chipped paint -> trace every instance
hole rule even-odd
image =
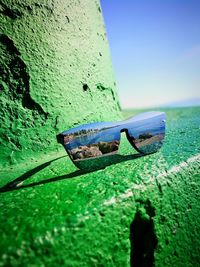
[[[0,36],[0,87],[1,92],[0,103],[0,150],[1,156],[0,167],[21,162],[43,156],[47,153],[61,149],[57,144],[55,137],[58,133],[79,124],[96,121],[119,120],[121,115],[118,100],[107,39],[105,33],[101,12],[99,12],[99,1],[67,1],[49,0],[45,1],[23,0],[8,1],[0,0],[0,21],[1,25]],[[98,90],[98,84],[106,90]]]

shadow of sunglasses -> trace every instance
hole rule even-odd
[[[86,169],[100,165],[107,165],[107,160],[112,161],[113,156],[117,153],[120,143],[121,132],[125,132],[128,140],[133,147],[141,154],[150,154],[159,150],[162,146],[165,134],[165,128],[166,116],[164,112],[152,111],[154,112],[148,112],[142,113],[123,121],[115,122],[99,122],[81,125],[63,132],[57,135],[57,139],[58,143],[62,144],[75,165],[81,169]]]

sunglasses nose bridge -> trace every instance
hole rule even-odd
[[[120,128],[120,133],[125,132],[127,135],[128,133],[128,129],[126,128],[122,128],[121,130]]]

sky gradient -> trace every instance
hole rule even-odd
[[[100,0],[108,37],[116,80],[121,104],[123,108],[160,106],[181,101],[185,103],[195,102],[194,99],[200,103],[200,1],[188,0],[150,0],[146,1],[142,0]]]

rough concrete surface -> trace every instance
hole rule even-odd
[[[173,267],[189,267],[200,266],[200,243],[199,236],[200,226],[199,191],[200,179],[200,127],[200,108],[175,109],[167,110],[167,133],[163,148],[157,153],[142,157],[135,152],[124,136],[121,140],[119,155],[107,159],[105,168],[94,171],[81,171],[75,167],[60,145],[56,144],[56,134],[75,125],[95,121],[107,121],[119,119],[121,115],[113,75],[108,45],[102,20],[101,9],[97,0],[0,0],[0,159],[0,266],[53,266],[92,266]],[[126,117],[136,111],[125,111]]]
[[[120,117],[118,99],[115,88],[115,80],[113,76],[109,50],[100,6],[98,0],[10,0],[0,0],[0,104],[0,166],[4,166],[17,163],[33,157],[37,157],[44,153],[55,150],[57,146],[54,135],[79,123],[116,119]]]
[[[119,154],[106,168],[90,172],[77,170],[65,152],[50,154],[40,158],[38,163],[34,160],[24,162],[14,167],[9,167],[1,171],[0,210],[0,266],[95,266],[170,267],[189,267],[200,266],[200,241],[199,237],[200,225],[200,211],[199,207],[200,191],[200,148],[199,144],[200,136],[200,108],[167,109],[167,131],[164,145],[159,152],[143,157],[138,156],[126,139],[122,137]],[[126,117],[136,111],[125,112]]]

